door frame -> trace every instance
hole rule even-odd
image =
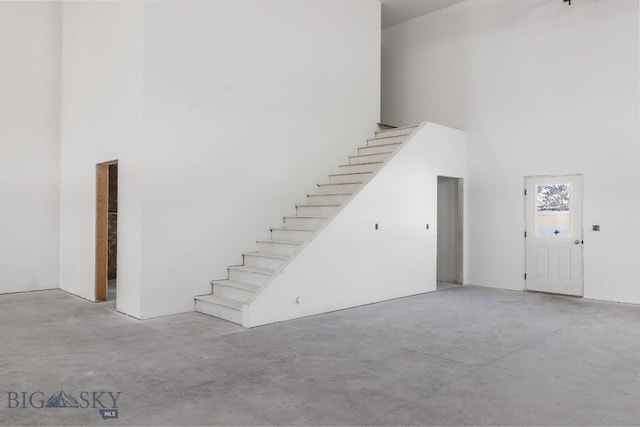
[[[542,292],[528,289],[528,282],[526,277],[527,269],[527,257],[528,253],[527,248],[527,239],[526,235],[527,227],[527,196],[526,192],[528,179],[552,178],[573,177],[580,177],[581,181],[580,196],[580,202],[579,207],[581,211],[581,222],[580,226],[581,232],[580,257],[581,272],[580,277],[580,294],[578,297],[584,297],[584,173],[569,173],[565,174],[552,174],[530,175],[524,176],[523,185],[523,207],[523,224],[524,266],[524,274],[523,278],[524,282],[524,292]]]
[[[95,254],[95,301],[106,301],[108,288],[108,215],[109,193],[109,166],[118,163],[118,159],[107,162],[96,164],[96,203]]]

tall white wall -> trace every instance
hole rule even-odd
[[[373,131],[379,117],[380,5],[377,1],[330,0],[306,2],[276,1],[148,2],[146,6],[145,47],[145,120],[148,161],[143,218],[143,317],[150,317],[191,310],[194,306],[193,296],[211,292],[209,280],[227,278],[227,265],[242,263],[241,251],[254,251],[256,239],[269,237],[269,226],[277,226],[285,215],[294,213],[294,204],[303,200],[327,174]]]
[[[243,326],[254,326],[332,311],[436,290],[437,218],[438,175],[466,178],[466,136],[463,132],[427,122],[415,132],[382,167],[360,191],[356,193],[332,219],[254,296],[243,314]]]
[[[92,300],[94,292],[95,163],[119,159],[118,309],[141,319],[194,310],[194,295],[212,292],[208,281],[226,277],[226,265],[241,263],[241,252],[255,250],[255,239],[268,237],[269,227],[277,225],[337,164],[375,129],[380,107],[380,4],[375,0],[330,0],[297,2],[273,0],[265,1],[199,1],[67,3],[64,8],[62,183],[62,276],[65,289]]]
[[[140,2],[64,2],[63,9],[61,172],[61,239],[60,288],[90,300],[95,299],[95,254],[96,164],[117,159],[119,163],[118,284],[117,309],[140,318],[141,246],[142,184],[145,168],[145,151],[142,128],[143,108],[143,78],[144,4]]]
[[[0,293],[58,288],[58,264],[59,260],[58,241],[59,226],[58,205],[59,189],[58,174],[60,118],[60,4],[51,2],[0,2],[0,196],[2,200],[0,206]]]
[[[580,0],[569,6],[560,1],[515,2],[510,0],[467,1],[383,31],[383,121],[401,126],[427,119],[467,130],[469,135],[469,178],[464,186],[471,199],[465,209],[468,220],[469,261],[465,273],[466,283],[519,290],[524,289],[523,180],[526,175],[584,173],[584,265],[585,297],[598,299],[640,303],[640,287],[635,279],[639,276],[640,199],[635,196],[640,178],[640,136],[638,132],[639,54],[639,17],[637,0]],[[592,224],[600,224],[602,232],[591,232]]]

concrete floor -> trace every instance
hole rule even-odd
[[[57,290],[0,296],[0,376],[1,382],[0,425],[548,425],[637,425],[640,421],[640,308],[550,295],[504,291],[465,286],[450,288],[434,293],[248,330],[230,323],[194,313],[141,322],[113,312],[113,303],[92,304]],[[62,408],[7,408],[9,392],[43,392],[47,397],[61,390],[77,398],[82,391],[119,391],[119,419],[102,421],[96,409]]]

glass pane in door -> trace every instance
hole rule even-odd
[[[571,184],[552,184],[548,185],[536,185],[536,209],[535,232],[537,237],[548,237],[552,238],[561,237],[570,237],[571,233],[571,217],[570,212],[571,188]]]

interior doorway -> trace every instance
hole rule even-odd
[[[96,165],[96,276],[95,301],[115,300],[117,292],[117,256],[118,192],[118,164],[117,160]]]
[[[437,275],[438,289],[442,289],[463,283],[463,178],[438,176],[437,204]]]

